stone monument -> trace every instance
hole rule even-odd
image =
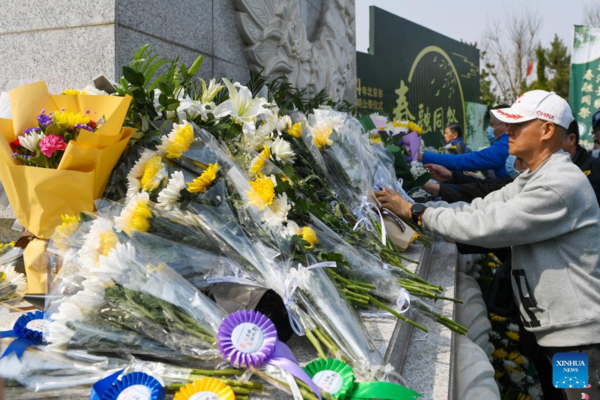
[[[121,68],[131,60],[135,50],[148,42],[161,57],[177,57],[189,66],[200,53],[205,57],[199,75],[204,78],[227,77],[244,82],[248,80],[251,68],[270,77],[286,75],[294,85],[315,93],[325,88],[337,99],[354,99],[356,74],[354,0],[78,0],[4,0],[0,16],[0,50],[4,61],[0,73],[0,91],[6,91],[14,87],[37,80],[46,80],[51,90],[57,92],[65,88],[83,88],[100,74],[114,80],[121,75]]]

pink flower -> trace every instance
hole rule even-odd
[[[39,144],[41,152],[47,157],[50,158],[56,151],[60,150],[65,151],[67,146],[62,137],[55,135],[49,135],[40,140]]]

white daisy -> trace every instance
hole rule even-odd
[[[283,236],[290,237],[296,235],[301,235],[301,229],[297,223],[293,221],[287,221],[286,227],[285,228],[282,232]]]
[[[27,133],[23,135],[18,137],[19,139],[19,143],[21,146],[34,153],[36,152],[39,141],[45,138],[45,134],[41,132],[41,130],[36,129],[32,129]]]
[[[17,273],[14,266],[10,265],[2,265],[0,268],[0,277],[3,279],[0,279],[0,294],[3,294],[2,288],[6,285],[16,286],[13,288],[11,288],[11,297],[22,298],[27,290],[27,282],[25,276],[21,273]]]
[[[134,216],[138,206],[138,202],[145,204],[149,204],[149,194],[145,192],[140,192],[135,195],[129,200],[119,216],[114,218],[116,232],[121,232],[130,233]]]
[[[262,215],[262,219],[270,229],[278,229],[282,227],[282,225],[287,219],[288,212],[291,210],[291,206],[288,202],[287,193],[282,194],[277,196],[273,201],[271,205],[265,208]]]
[[[279,160],[285,163],[294,164],[295,154],[291,147],[290,143],[286,141],[282,138],[278,137],[273,143],[271,147],[271,151],[274,156]]]
[[[98,266],[100,256],[107,253],[115,244],[118,240],[113,230],[114,226],[111,220],[100,217],[93,222],[88,233],[84,236],[84,243],[78,253],[80,262],[83,270],[90,272],[96,269]]]
[[[141,188],[141,179],[144,173],[146,163],[153,157],[157,155],[157,152],[147,149],[141,154],[141,155],[130,171],[127,176],[128,186],[128,190],[126,196],[127,200],[131,199],[134,195],[140,192]]]
[[[157,207],[169,211],[173,210],[179,202],[181,197],[181,191],[186,188],[186,184],[183,173],[180,171],[175,171],[172,175],[168,182],[167,186],[159,194],[157,200]]]

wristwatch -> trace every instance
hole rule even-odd
[[[427,207],[423,204],[420,203],[416,203],[411,206],[411,210],[412,220],[415,224],[421,225],[422,214],[423,214]]]

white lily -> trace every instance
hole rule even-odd
[[[202,94],[200,100],[203,104],[208,104],[212,103],[216,95],[221,91],[224,86],[220,84],[217,84],[214,78],[209,81],[208,89],[205,81],[201,79],[200,80],[202,87]]]
[[[243,126],[243,132],[246,134],[253,134],[256,129],[255,125],[257,116],[269,113],[269,110],[264,107],[267,103],[266,99],[258,97],[253,98],[250,90],[246,87],[238,84],[239,90],[228,79],[222,78],[229,91],[229,99],[218,105],[214,111],[214,115],[219,118],[227,116],[231,116],[234,121]]]

